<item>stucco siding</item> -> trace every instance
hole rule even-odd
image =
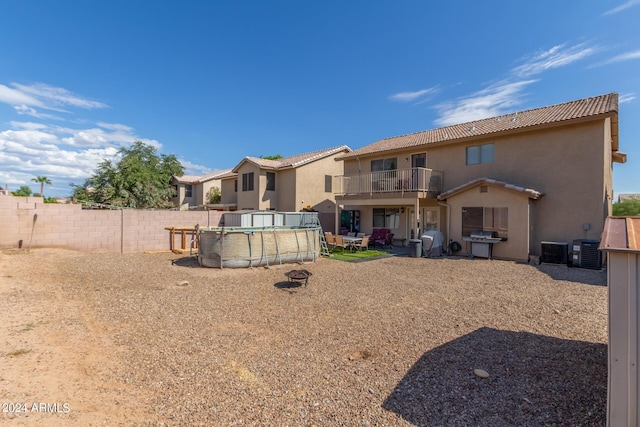
[[[320,212],[334,212],[335,208],[335,199],[333,191],[329,192],[325,192],[325,176],[332,176],[343,174],[343,165],[341,161],[336,161],[335,157],[343,153],[338,154],[320,159],[302,166],[296,169],[296,198],[298,205],[296,211],[308,206]]]
[[[246,162],[238,170],[238,209],[260,209],[260,170],[256,165]],[[253,191],[242,191],[243,178],[243,174],[254,172]]]
[[[486,192],[480,192],[480,185],[453,196],[448,201],[451,211],[451,239],[460,242],[464,253],[468,253],[469,245],[462,240],[462,209],[466,207],[477,207],[508,208],[508,239],[493,246],[493,257],[523,260],[527,260],[529,252],[529,197],[525,194],[493,186],[486,186]]]
[[[285,169],[278,172],[276,179],[276,188],[277,192],[279,209],[283,211],[292,212],[296,212],[301,210],[303,206],[296,198],[296,190],[297,186],[296,175],[296,169]]]
[[[236,178],[227,179],[221,180],[221,203],[226,204],[237,204],[238,198],[238,193],[235,189],[235,183],[238,179]]]
[[[260,170],[257,180],[258,184],[258,195],[259,199],[257,208],[260,210],[282,210],[278,205],[277,192],[279,181],[278,172],[271,170]],[[276,190],[267,190],[267,173],[271,173],[275,174],[275,178]]]
[[[539,255],[539,243],[546,240],[565,241],[582,238],[598,238],[603,228],[604,220],[611,209],[612,189],[611,139],[609,118],[500,136],[492,136],[465,142],[434,144],[427,147],[427,168],[443,172],[443,192],[481,177],[487,177],[542,192],[544,197],[532,204],[531,215],[533,219],[531,232],[531,248],[533,253]],[[370,171],[371,160],[396,157],[399,169],[410,167],[411,154],[425,152],[424,146],[408,150],[360,158],[359,162],[353,159],[345,161],[345,175]],[[493,162],[470,165],[466,164],[466,147],[493,143]],[[496,246],[497,252],[513,248],[513,243]],[[452,218],[451,231],[456,229],[455,218]],[[518,244],[517,252],[520,257],[521,249]]]

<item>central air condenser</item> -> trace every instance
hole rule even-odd
[[[600,241],[598,240],[582,239],[573,240],[573,266],[576,267],[591,269],[602,269],[602,255],[599,249]]]
[[[569,259],[568,252],[569,244],[566,242],[556,242],[542,241],[541,244],[541,257],[540,262],[544,263],[563,264],[567,265]]]

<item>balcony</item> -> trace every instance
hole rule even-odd
[[[411,168],[411,169],[370,172],[346,176],[338,176],[334,177],[335,195],[362,195],[366,194],[370,195],[384,193],[426,193],[420,197],[426,197],[433,198],[442,192],[442,173],[437,171],[425,168]]]

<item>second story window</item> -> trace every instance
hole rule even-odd
[[[238,179],[234,180],[234,192],[237,192],[238,190],[238,180],[236,180]]]
[[[191,198],[192,196],[192,185],[188,184],[185,184],[185,197],[187,198]]]
[[[275,191],[276,187],[275,182],[276,178],[276,174],[273,172],[266,172],[266,190],[269,191]]]
[[[242,191],[253,191],[254,189],[254,174],[255,173],[251,172],[250,173],[246,173],[242,174]]]
[[[325,192],[331,193],[332,191],[332,176],[330,175],[325,175]]]
[[[390,158],[386,159],[372,160],[371,163],[371,171],[374,172],[393,170],[397,170],[397,158]]]
[[[491,144],[486,144],[466,147],[466,164],[471,165],[485,163],[492,163],[494,156],[494,148],[493,143],[489,143]]]

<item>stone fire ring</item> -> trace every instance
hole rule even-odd
[[[286,278],[287,276],[289,280],[289,282],[293,282],[304,283],[305,287],[307,286],[309,277],[313,275],[314,274],[306,270],[293,270],[286,273],[285,274]]]

